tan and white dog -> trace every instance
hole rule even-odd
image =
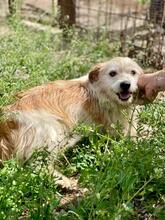
[[[92,124],[91,123],[102,125],[108,132],[113,133],[112,125],[118,122],[122,124],[125,133],[127,133],[129,128],[129,118],[131,117],[132,107],[131,107],[134,101],[134,94],[138,91],[137,82],[140,74],[143,74],[143,70],[134,61],[127,57],[117,57],[107,62],[99,64],[96,66],[86,75],[77,79],[56,81],[43,85],[35,87],[19,94],[19,99],[13,104],[5,108],[7,115],[7,119],[0,124],[0,158],[3,160],[9,159],[12,155],[16,155],[19,159],[24,160],[28,159],[30,157],[34,150],[46,146],[50,152],[56,151],[67,145],[74,145],[78,138],[70,135],[75,127],[80,123]]]

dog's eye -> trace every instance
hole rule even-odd
[[[112,71],[108,74],[112,77],[113,77],[118,74],[117,73],[116,71]]]
[[[133,69],[131,72],[132,75],[135,75],[136,73],[135,69],[134,71]]]

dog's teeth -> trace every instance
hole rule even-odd
[[[118,92],[118,97],[123,101],[125,101],[129,99],[131,95],[131,93],[129,92],[120,92],[119,94]]]

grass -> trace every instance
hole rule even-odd
[[[0,175],[0,199],[1,203],[0,212],[0,219],[17,219],[21,216],[26,215],[27,211],[27,216],[31,219],[41,219],[45,216],[48,219],[53,219],[53,212],[54,208],[56,208],[59,203],[59,199],[57,199],[57,192],[53,177],[49,175],[48,168],[48,154],[41,153],[34,154],[30,160],[26,165],[22,166],[14,159],[9,161],[5,162],[4,166],[1,170]]]
[[[65,157],[61,156],[59,166],[62,172],[68,176],[79,175],[79,181],[80,185],[89,189],[89,193],[83,198],[79,200],[77,205],[72,204],[63,212],[53,215],[53,210],[58,208],[60,199],[60,192],[53,179],[48,173],[47,166],[49,158],[46,152],[36,153],[25,165],[20,165],[14,158],[4,163],[4,167],[0,171],[0,219],[17,219],[27,210],[28,215],[26,219],[79,219],[83,220],[87,219],[91,220],[96,219],[100,220],[115,219],[145,219],[146,216],[151,219],[156,219],[163,220],[165,215],[164,209],[165,195],[165,189],[164,184],[165,180],[164,169],[165,124],[162,115],[165,114],[165,104],[162,100],[154,104],[145,106],[139,114],[139,132],[148,132],[146,138],[139,137],[137,140],[126,138],[120,132],[120,139],[116,140],[105,134],[101,134],[96,127],[82,127],[80,129],[84,136],[83,140],[73,149],[71,149],[65,153]],[[70,31],[70,35],[71,41],[66,44],[66,49],[64,49],[61,35],[53,36],[49,33],[36,33],[28,30],[17,22],[13,22],[8,24],[10,28],[10,34],[0,37],[0,93],[1,97],[0,102],[1,106],[7,105],[15,100],[14,94],[20,91],[39,84],[45,83],[51,80],[73,78],[85,74],[93,64],[110,58],[119,54],[118,49],[118,44],[111,45],[104,35],[97,41],[90,35],[79,37]],[[152,129],[146,130],[145,125]]]

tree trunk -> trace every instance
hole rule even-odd
[[[73,0],[58,0],[58,5],[60,9],[60,14],[59,23],[61,28],[64,28],[66,26],[71,26],[75,24],[76,22],[76,12],[75,1]]]

